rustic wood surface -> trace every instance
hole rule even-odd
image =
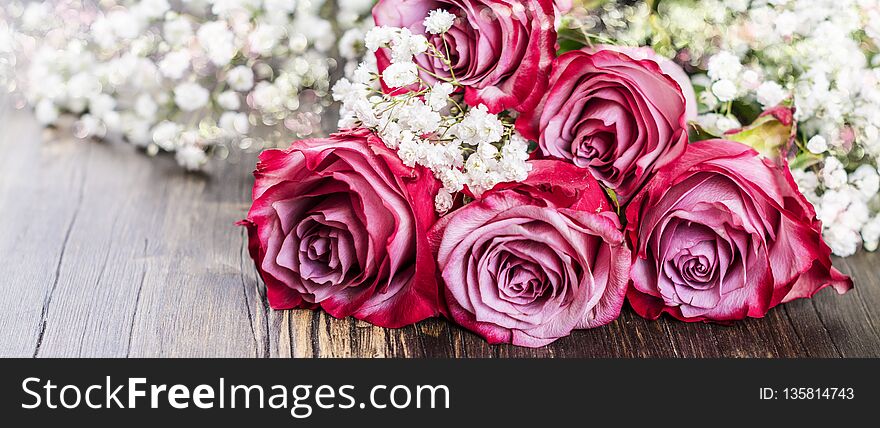
[[[856,289],[842,297],[827,289],[811,300],[800,300],[773,310],[764,319],[752,319],[730,326],[682,323],[667,319],[646,322],[626,307],[619,320],[603,328],[577,332],[542,349],[487,345],[482,339],[447,322],[433,319],[399,330],[380,329],[352,319],[337,320],[321,312],[269,310],[262,286],[246,250],[245,231],[232,223],[246,215],[255,157],[251,155],[232,163],[215,163],[207,175],[182,173],[169,155],[152,159],[128,145],[76,140],[41,130],[29,113],[0,107],[0,357],[578,357],[880,357],[880,254],[863,254],[834,263],[855,279]]]

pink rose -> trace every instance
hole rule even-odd
[[[427,232],[436,220],[432,197],[441,186],[430,172],[422,168],[409,168],[373,134],[365,130],[353,130],[326,138],[295,142],[288,150],[268,150],[262,153],[255,175],[253,194],[254,203],[245,221],[250,237],[250,252],[266,285],[269,303],[274,309],[311,308],[319,306],[335,317],[353,316],[383,327],[400,327],[438,314],[439,300],[433,256],[427,240]]]
[[[512,107],[523,112],[534,107],[546,89],[547,77],[555,53],[556,33],[554,27],[553,1],[547,0],[380,0],[373,10],[376,25],[408,28],[415,34],[424,34],[440,53],[449,50],[452,68],[440,61],[423,55],[416,56],[416,62],[431,73],[421,72],[422,79],[432,84],[438,80],[431,74],[447,79],[453,76],[466,87],[464,101],[473,106],[484,104],[493,114]],[[423,22],[429,11],[443,9],[458,17],[450,30],[441,35],[427,34]],[[390,65],[389,51],[381,49],[376,53],[380,72]]]
[[[620,46],[612,45],[599,45],[594,50],[611,50],[620,52],[636,60],[649,60],[655,62],[659,66],[663,73],[672,78],[678,85],[685,99],[686,111],[686,117],[688,121],[696,120],[698,113],[698,102],[696,98],[696,94],[690,78],[683,68],[673,61],[656,53],[654,50],[647,46],[641,47]]]
[[[502,184],[466,206],[441,219],[431,232],[431,240],[437,251],[438,267],[444,283],[448,315],[458,323],[484,337],[491,343],[510,343],[521,346],[539,347],[569,334],[572,330],[601,326],[617,318],[624,300],[631,255],[626,246],[619,223],[598,183],[573,165],[560,161],[532,161],[533,169],[526,182]]]
[[[550,79],[550,88],[535,111],[524,112],[517,122],[517,129],[525,136],[538,142],[540,154],[546,157],[568,160],[580,167],[588,168],[597,179],[615,191],[623,202],[628,201],[656,170],[674,161],[684,152],[687,140],[686,119],[686,102],[678,84],[663,72],[656,62],[649,60],[635,60],[622,53],[609,50],[602,50],[597,52],[573,51],[562,55],[556,60]]]
[[[810,297],[824,287],[833,286],[840,294],[852,288],[852,281],[832,267],[829,249],[820,236],[821,226],[812,207],[799,192],[786,165],[777,166],[744,144],[722,140],[709,140],[691,144],[682,159],[659,172],[627,209],[628,231],[635,255],[631,275],[633,283],[628,298],[636,312],[645,317],[655,319],[665,312],[683,321],[730,321],[750,317],[763,317],[771,307],[799,298]]]

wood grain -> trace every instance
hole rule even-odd
[[[233,223],[247,214],[254,156],[217,164],[206,175],[181,173],[169,155],[152,159],[128,145],[74,140],[41,130],[26,111],[0,110],[0,332],[0,357],[585,357],[880,357],[880,254],[863,254],[834,263],[856,281],[856,289],[842,297],[827,289],[811,300],[800,300],[773,310],[763,319],[752,319],[730,326],[680,323],[665,318],[655,322],[643,320],[626,307],[619,320],[603,328],[577,332],[547,347],[536,349],[487,345],[482,339],[445,321],[435,319],[397,330],[381,329],[353,319],[338,320],[320,312],[269,310],[262,284],[247,253],[245,232]]]

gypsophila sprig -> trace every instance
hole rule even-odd
[[[55,1],[5,4],[3,13],[13,27],[10,35],[0,27],[0,82],[4,81],[3,52],[8,50],[17,53],[14,84],[3,84],[11,92],[17,106],[32,105],[41,124],[60,125],[65,115],[75,117],[74,134],[79,138],[120,139],[145,149],[146,153],[175,152],[177,161],[187,169],[201,169],[211,156],[226,157],[233,150],[257,150],[289,143],[290,134],[301,137],[322,133],[320,120],[330,102],[329,96],[332,48],[338,37],[327,16],[335,8],[340,31],[361,27],[372,2],[346,1],[331,9],[323,0],[301,1],[296,0],[173,2],[166,0],[113,0],[97,2]]]
[[[463,101],[462,86],[455,78],[443,79],[430,85],[419,77],[420,67],[412,59],[418,55],[426,55],[448,64],[449,58],[419,35],[414,35],[405,28],[375,27],[365,35],[365,46],[371,52],[385,47],[392,51],[392,63],[380,76],[373,63],[365,62],[360,64],[349,79],[342,79],[333,88],[333,98],[343,103],[339,128],[367,127],[378,134],[387,147],[395,150],[406,166],[426,166],[444,185],[436,196],[435,209],[443,214],[452,207],[454,196],[466,188],[476,197],[500,183],[522,181],[529,175],[528,142],[515,131],[512,119],[489,113],[485,106],[467,107]],[[435,29],[442,32],[449,28],[444,22],[449,21],[447,12],[432,11],[427,20],[437,21]],[[386,94],[381,89],[381,83],[390,88],[406,88]]]

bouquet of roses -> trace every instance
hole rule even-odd
[[[400,327],[440,314],[494,342],[539,347],[579,329],[601,326],[617,318],[626,299],[638,314],[654,320],[664,313],[684,321],[727,322],[764,315],[771,308],[831,286],[842,294],[853,286],[851,280],[834,269],[813,208],[798,190],[784,156],[769,153],[786,147],[744,144],[755,138],[704,139],[688,133],[688,121],[697,117],[697,102],[687,73],[650,49],[587,43],[574,49],[561,47],[556,28],[560,17],[571,5],[549,0],[381,0],[372,10],[377,26],[366,34],[363,45],[375,54],[334,87],[334,97],[343,103],[340,132],[328,138],[294,142],[290,149],[264,151],[255,172],[254,202],[246,220],[251,251],[274,309],[321,308],[336,317],[352,316],[383,327]],[[765,114],[784,122],[788,110],[780,107]]]

